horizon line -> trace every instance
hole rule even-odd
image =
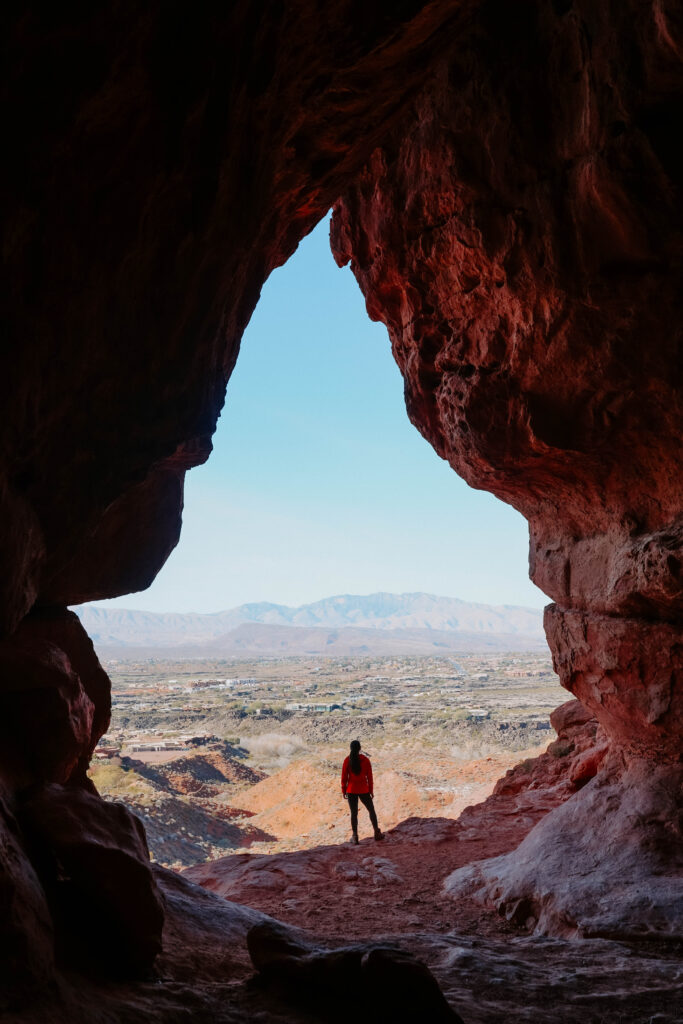
[[[112,608],[100,607],[104,601],[117,600],[121,598],[108,598],[88,601],[68,606],[77,613],[78,609],[88,607],[103,611],[124,611],[155,615],[193,615],[216,616],[251,605],[269,605],[290,610],[297,610],[340,598],[366,598],[383,596],[398,597],[420,596],[459,602],[464,604],[486,608],[514,608],[542,612],[547,604],[552,603],[550,597],[543,605],[515,604],[507,602],[497,603],[469,600],[465,598],[419,590],[401,591],[392,591],[379,590],[366,593],[345,593],[329,594],[311,601],[306,601],[299,604],[292,604],[264,599],[243,601],[237,604],[210,611],[197,611],[193,609],[181,610],[176,609],[154,610],[131,607],[116,606]],[[124,598],[128,595],[119,595]]]

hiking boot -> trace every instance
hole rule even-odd
[[[380,841],[384,839],[384,835],[378,827],[374,831],[374,837],[375,841]]]

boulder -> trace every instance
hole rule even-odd
[[[549,715],[551,725],[556,732],[559,740],[569,740],[580,730],[590,722],[596,724],[594,715],[579,699],[572,699],[559,706]]]
[[[152,873],[142,824],[123,804],[106,802],[84,789],[49,785],[29,792],[21,802],[19,820],[27,836],[33,859],[45,890],[54,920],[58,955],[62,962],[112,976],[136,974],[151,967],[162,946],[163,904]]]
[[[109,678],[99,661],[92,642],[77,615],[64,607],[54,606],[42,607],[33,610],[22,622],[11,640],[29,652],[43,641],[53,644],[66,654],[72,670],[76,673],[85,692],[94,707],[88,755],[92,752],[99,739],[109,728],[111,713],[111,687]]]
[[[54,980],[55,967],[54,960],[53,926],[44,890],[33,867],[26,854],[16,819],[10,811],[3,793],[0,797],[0,951],[0,1015],[29,1000],[34,992],[43,989]]]
[[[29,640],[23,637],[0,642],[0,697],[3,707],[0,723],[0,763],[4,776],[18,786],[45,781],[66,782],[82,758],[87,758],[91,747],[94,706],[64,651],[49,641],[39,637]]]
[[[493,906],[506,918],[534,933],[566,938],[603,937],[623,940],[652,939],[683,941],[683,770],[634,759],[626,769],[617,759],[553,812],[544,817],[512,853],[462,867],[446,878],[445,891],[454,900],[466,895]]]
[[[575,788],[579,788],[588,781],[596,776],[608,753],[609,749],[608,743],[604,742],[589,748],[579,755],[570,766],[569,777],[572,784]]]
[[[3,741],[0,762],[5,764],[5,772],[21,785],[44,781],[61,783],[69,781],[91,788],[86,771],[94,747],[109,725],[111,710],[110,680],[100,664],[91,641],[74,612],[58,607],[38,608],[24,618],[12,637],[0,642],[0,691],[4,712],[0,720],[0,735]]]
[[[447,1003],[434,977],[425,965],[396,946],[360,944],[329,950],[308,943],[277,922],[267,921],[253,927],[246,936],[249,952],[262,985],[281,991],[293,1001],[320,1014],[328,1021],[346,1021],[353,1016],[383,1024],[412,1024],[419,1019],[433,1024],[463,1024],[462,1019]]]

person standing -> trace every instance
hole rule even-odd
[[[342,795],[348,802],[351,816],[352,842],[358,845],[358,803],[359,799],[367,809],[374,832],[374,837],[377,842],[385,837],[379,828],[373,801],[373,780],[372,767],[369,758],[362,754],[360,741],[355,740],[350,743],[350,754],[345,759],[342,766],[341,785]]]

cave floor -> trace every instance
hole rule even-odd
[[[374,941],[389,941],[419,956],[435,974],[451,1006],[459,1012],[465,1024],[596,1024],[679,1024],[683,1016],[683,962],[680,949],[665,945],[636,945],[604,940],[566,941],[517,935],[497,938],[451,931],[443,933],[414,932],[373,936]],[[247,1021],[265,1024],[319,1024],[329,1019],[324,1010],[313,1014],[255,986],[246,946],[246,932],[264,917],[259,911],[229,902],[168,871],[160,870],[157,875],[167,902],[165,952],[152,979],[133,984],[98,983],[67,975],[49,1000],[19,1013],[3,1015],[3,1024],[178,1024],[242,1024]],[[306,934],[313,943],[322,943],[318,932]]]
[[[468,900],[453,901],[443,894],[443,879],[456,867],[512,849],[559,797],[547,791],[526,794],[514,803],[514,813],[500,814],[500,802],[493,799],[458,819],[409,819],[387,834],[384,843],[365,838],[357,847],[347,844],[272,856],[240,854],[185,871],[182,877],[201,878],[206,887],[295,927],[303,927],[321,944],[331,947],[370,940],[391,942],[420,957],[432,970],[448,999],[467,1024],[498,1024],[502,1021],[553,1024],[679,1024],[683,1017],[683,950],[679,944],[585,939],[572,941],[532,936],[493,911]]]
[[[97,983],[77,975],[63,975],[49,1002],[2,1017],[3,1024],[175,1024],[235,1024],[250,1021],[266,1024],[310,1024],[329,1020],[324,1007],[314,1014],[254,985],[254,972],[246,947],[247,931],[266,916],[276,918],[312,945],[331,948],[354,942],[389,942],[419,957],[432,970],[449,1002],[467,1024],[679,1024],[683,1018],[683,949],[672,943],[630,943],[601,939],[568,940],[536,937],[472,901],[449,899],[443,892],[443,878],[457,866],[514,847],[558,797],[545,791],[525,795],[514,803],[515,812],[503,816],[495,799],[454,819],[410,819],[388,833],[383,843],[365,837],[357,847],[346,844],[272,855],[238,854],[179,873],[154,868],[167,905],[163,952],[151,977],[136,984]]]

